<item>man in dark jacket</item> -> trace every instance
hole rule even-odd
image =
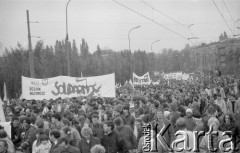
[[[117,153],[115,152],[124,153],[128,153],[128,150],[125,142],[122,138],[121,140],[120,134],[119,136],[114,130],[114,123],[110,121],[105,123],[104,124],[103,126],[105,134],[101,140],[101,143],[104,148],[105,148],[106,152],[107,153]]]
[[[124,122],[124,125],[129,125],[132,129],[133,131],[134,129],[134,124],[135,120],[134,116],[132,116],[130,112],[129,113],[130,107],[129,105],[125,105],[123,108],[123,113],[122,118]]]
[[[59,139],[61,135],[60,136],[60,131],[56,130],[52,130],[51,132],[50,130],[49,137],[49,138],[52,144],[51,148],[49,153],[53,153],[53,152],[57,147],[58,149],[59,142],[58,144],[58,139]]]
[[[22,133],[21,134],[22,139],[20,147],[21,148],[26,152],[29,153],[27,152],[31,153],[32,149],[32,145],[36,138],[35,136],[36,130],[33,126],[29,125],[31,124],[30,118],[26,117],[23,120],[23,129],[24,129]]]
[[[83,127],[81,131],[81,133],[83,137],[79,142],[79,146],[78,144],[80,152],[81,153],[90,153],[90,150],[94,145],[99,144],[100,144],[100,140],[97,138],[92,136],[92,132],[91,128],[87,127]]]
[[[131,152],[134,152],[137,148],[137,142],[136,138],[132,129],[129,125],[125,125],[124,126],[123,121],[121,117],[117,117],[119,118],[114,119],[115,130],[121,137],[122,140],[123,138],[125,142],[126,142],[128,150]]]
[[[22,125],[21,125],[18,117],[14,117],[12,118],[11,127],[11,138],[14,144],[14,145],[16,148],[19,147],[21,140],[20,136],[23,130]]]

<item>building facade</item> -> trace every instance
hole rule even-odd
[[[240,40],[239,38],[237,39],[228,39],[224,41],[211,43],[212,44],[202,44],[198,46],[186,48],[182,51],[186,58],[184,61],[183,71],[188,72],[192,72],[204,74],[211,74],[215,69],[219,69],[220,70],[222,74],[240,74]]]

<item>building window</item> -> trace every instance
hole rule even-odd
[[[221,56],[220,59],[221,62],[225,62],[226,57],[225,56]]]
[[[224,67],[227,65],[225,63],[221,63],[221,66]]]

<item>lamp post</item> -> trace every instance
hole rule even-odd
[[[139,26],[133,27],[133,28],[129,30],[128,34],[129,46],[129,50],[131,54],[131,46],[130,42],[131,44],[130,39],[130,34],[132,30],[142,27],[140,25]],[[131,61],[130,60],[131,68],[131,72],[133,75],[133,66],[132,57],[130,57]]]
[[[66,33],[65,44],[67,56],[67,64],[68,72],[68,76],[70,76],[70,58],[69,60],[70,56],[69,58],[68,44],[68,13],[67,15],[68,11],[67,13],[68,8],[68,4],[69,4],[71,0],[70,0],[67,2],[66,9]]]
[[[151,50],[153,53],[152,48],[153,44],[159,42],[161,40],[155,40],[157,41],[152,42],[151,46]]]

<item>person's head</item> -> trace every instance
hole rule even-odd
[[[107,115],[106,112],[103,116],[103,120],[106,121],[110,120],[109,119],[108,113]]]
[[[217,111],[215,107],[212,106],[208,108],[207,112],[210,117],[216,117],[217,115]]]
[[[56,123],[56,122],[61,120],[61,117],[59,113],[56,113],[52,115],[51,118],[52,123]]]
[[[8,143],[6,141],[2,140],[0,140],[0,153],[4,153],[7,152],[8,147]]]
[[[228,113],[224,115],[223,122],[229,125],[234,122],[234,119],[232,114],[230,113]]]
[[[37,130],[35,135],[37,139],[38,139],[41,134],[45,134],[44,133],[43,129],[37,129]]]
[[[186,111],[186,116],[189,118],[191,118],[193,113],[192,110],[193,109],[188,108]]]
[[[81,131],[82,136],[87,140],[90,140],[90,138],[92,134],[92,129],[89,127],[83,127]]]
[[[6,138],[8,136],[6,131],[3,129],[1,129],[0,132],[0,138]]]
[[[58,141],[59,146],[62,150],[66,150],[68,148],[69,142],[69,138],[65,137],[60,137]]]
[[[44,120],[40,118],[38,120],[37,118],[36,125],[38,128],[43,128],[44,126]]]
[[[220,124],[219,120],[215,117],[211,117],[208,121],[208,126],[211,127],[212,127],[213,131],[217,131],[220,125]]]
[[[114,127],[114,123],[112,121],[108,121],[103,124],[103,128],[105,133],[109,133],[113,131],[115,126]]]
[[[114,119],[114,124],[116,128],[121,128],[123,125],[123,121],[121,117],[118,117]]]
[[[41,134],[39,137],[39,139],[40,143],[45,144],[43,145],[47,144],[49,139],[47,135],[45,134]]]
[[[64,118],[61,120],[61,121],[64,127],[65,126],[70,126],[70,121],[68,119]]]
[[[50,130],[49,137],[51,142],[53,142],[59,139],[61,135],[59,131],[57,130],[52,130],[51,132]]]
[[[22,121],[23,123],[23,127],[26,129],[30,126],[31,122],[30,118],[28,117],[24,117]]]
[[[180,117],[181,118],[178,118],[176,122],[176,126],[178,130],[182,130],[186,129],[186,120],[185,119]]]
[[[71,128],[68,126],[67,126],[62,129],[63,131],[61,136],[64,137],[70,137],[72,133]]]
[[[129,105],[125,105],[123,108],[123,112],[126,116],[127,115],[129,114],[130,106]]]
[[[221,94],[217,94],[217,100],[221,100]]]
[[[91,148],[91,153],[105,153],[106,151],[104,147],[100,145],[96,145]]]
[[[13,117],[12,120],[12,124],[14,128],[15,126],[15,128],[19,126],[19,121],[20,121],[18,117]]]
[[[149,114],[147,114],[142,117],[142,121],[143,125],[149,124],[151,120],[149,119],[151,118]]]
[[[92,117],[92,123],[95,124],[99,123],[99,115],[97,114],[93,114]]]
[[[210,98],[209,102],[212,106],[214,103],[214,99],[212,98]]]
[[[160,108],[157,109],[156,113],[156,117],[159,122],[163,122],[165,118],[164,117],[164,109],[160,107]]]

